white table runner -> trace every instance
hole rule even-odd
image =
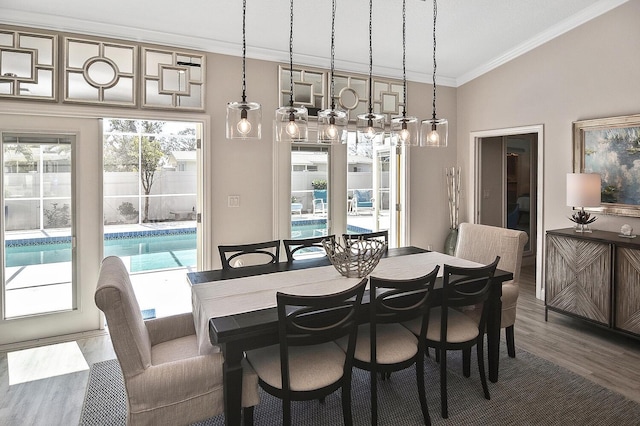
[[[313,295],[328,294],[346,290],[359,282],[360,278],[346,278],[339,274],[333,266],[320,267],[275,273],[192,285],[192,299],[194,319],[200,352],[202,354],[217,350],[211,345],[208,332],[209,319],[273,307],[277,306],[276,293],[281,292],[299,295]],[[371,275],[382,278],[395,279],[407,279],[427,275],[436,265],[440,265],[438,276],[442,276],[444,264],[463,267],[476,267],[480,264],[440,253],[431,252],[410,255],[382,258]]]

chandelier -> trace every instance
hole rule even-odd
[[[261,105],[258,103],[246,101],[246,0],[243,1],[242,36],[243,36],[242,47],[242,101],[238,102],[230,102],[227,104],[226,125],[226,137],[229,139],[261,139]]]

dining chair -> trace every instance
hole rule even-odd
[[[379,231],[366,233],[350,234],[343,234],[342,236],[345,242],[348,243],[359,240],[376,239],[382,240],[388,245],[389,236],[388,235],[388,230]]]
[[[217,347],[209,353],[200,354],[197,340],[192,312],[147,320],[143,320],[127,269],[119,257],[109,256],[102,261],[94,297],[97,307],[104,313],[113,347],[123,375],[127,401],[127,425],[187,425],[210,418],[222,413],[224,407],[223,384],[223,367],[224,357]],[[243,360],[243,373],[242,402],[245,424],[251,424],[253,419],[252,407],[259,403],[258,378],[252,368]]]
[[[486,266],[466,268],[444,265],[443,284],[440,302],[440,306],[434,307],[430,310],[426,337],[426,346],[435,348],[440,365],[440,375],[441,409],[443,418],[448,418],[446,354],[447,350],[460,350],[469,352],[474,345],[477,347],[478,366],[485,399],[491,399],[486,379],[483,348],[488,309],[484,309],[484,302],[488,299],[491,281],[500,258],[496,257],[492,263]],[[478,324],[466,315],[454,308],[479,304],[480,314],[480,320]],[[415,319],[402,324],[418,336],[421,336],[423,323],[420,319]]]
[[[275,295],[277,299],[279,344],[253,350],[247,352],[247,359],[257,373],[260,386],[271,395],[282,399],[283,411],[283,424],[287,426],[291,424],[291,401],[319,399],[341,388],[342,405],[344,425],[352,425],[351,398],[351,371],[356,338],[358,314],[367,282],[367,278],[363,278],[358,284],[344,291],[327,295],[304,296],[291,295],[279,292]],[[347,352],[343,351],[334,341],[344,336],[348,336]]]
[[[333,241],[335,241],[335,235],[325,236],[301,239],[287,239],[283,240],[283,246],[284,246],[288,262],[292,262],[296,260],[327,256],[323,246],[322,241],[326,239]]]
[[[418,394],[425,425],[431,424],[425,392],[424,377],[425,339],[428,324],[431,296],[439,268],[437,265],[429,274],[418,278],[393,280],[370,276],[369,280],[370,286],[369,323],[359,325],[353,364],[357,368],[370,371],[371,401],[371,425],[378,425],[377,376],[388,377],[391,372],[401,370],[415,365]],[[415,334],[400,324],[411,319],[419,323],[419,333]],[[348,339],[342,338],[337,342],[344,350],[348,349]]]
[[[513,273],[513,280],[503,282],[501,300],[502,305],[501,320],[501,328],[505,329],[506,340],[508,355],[513,358],[515,357],[514,325],[516,320],[516,310],[519,293],[519,280],[524,247],[528,239],[527,234],[522,231],[478,224],[462,223],[459,227],[458,239],[454,256],[479,263],[486,264],[492,261],[496,256],[500,256],[499,269]],[[479,323],[480,311],[474,307],[464,308],[463,312]]]
[[[266,242],[236,245],[219,245],[218,247],[223,269],[231,269],[240,267],[256,265],[276,264],[279,262],[280,250],[280,240],[276,240]]]

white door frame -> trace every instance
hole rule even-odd
[[[544,151],[544,124],[473,132],[470,133],[470,144],[471,148],[470,169],[468,187],[473,189],[472,197],[469,197],[470,204],[469,211],[473,223],[477,223],[478,213],[478,208],[480,204],[480,147],[479,140],[483,138],[523,134],[533,133],[537,134],[537,154],[536,227],[536,297],[540,299],[544,299],[544,270],[543,266],[545,257],[543,216],[544,208],[544,171],[543,167]]]

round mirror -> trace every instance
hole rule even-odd
[[[89,62],[85,67],[85,77],[90,84],[97,87],[110,87],[117,81],[117,71],[114,64],[103,59],[98,59]]]
[[[341,107],[347,110],[352,110],[356,108],[359,101],[359,97],[355,90],[349,87],[345,87],[340,91],[339,96],[339,102]]]

